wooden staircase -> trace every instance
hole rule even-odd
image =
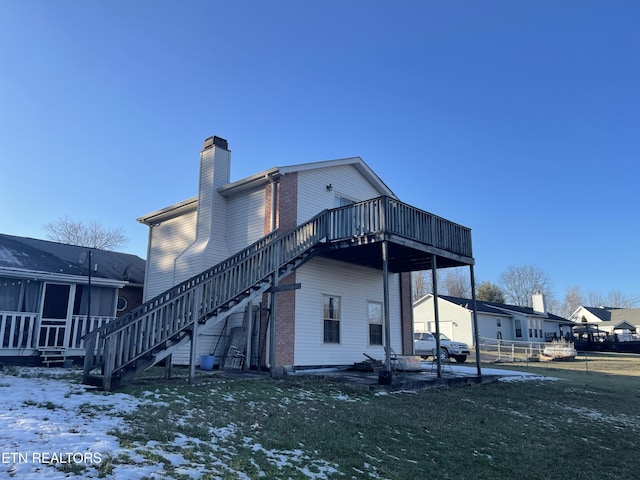
[[[388,197],[379,197],[350,205],[323,211],[307,222],[283,234],[276,230],[215,266],[167,290],[126,315],[84,335],[85,345],[84,383],[99,385],[106,391],[124,384],[140,373],[171,355],[175,350],[191,340],[199,325],[222,320],[244,307],[314,256],[323,252],[335,254],[344,248],[356,245],[364,248],[390,239],[406,251],[394,254],[394,261],[404,263],[396,265],[398,271],[422,270],[432,268],[431,259],[436,253],[440,259],[448,260],[448,266],[460,266],[473,264],[470,229]],[[345,257],[332,257],[351,262],[350,253],[345,250]],[[374,256],[372,266],[380,265],[378,255],[369,251]]]
[[[285,277],[308,260],[322,249],[326,234],[327,211],[323,211],[311,220],[282,235],[274,231],[241,251],[206,271],[189,279],[159,295],[127,314],[85,335],[86,348],[83,383],[99,386],[108,391],[124,385],[137,375],[166,358],[192,338],[193,332],[199,328],[197,324],[220,321],[243,308],[252,300],[266,292],[274,283]]]

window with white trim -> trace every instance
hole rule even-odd
[[[341,321],[340,297],[329,295],[323,295],[323,319],[324,343],[340,343],[340,319]]]
[[[382,309],[382,303],[370,301],[367,304],[367,309],[369,329],[369,345],[379,346],[383,345],[383,332]]]
[[[521,321],[520,319],[516,319],[514,320],[515,334],[516,338],[522,338],[523,336],[522,326]]]

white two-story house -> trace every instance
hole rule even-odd
[[[150,227],[144,298],[150,305],[127,321],[142,323],[142,327],[125,326],[99,335],[98,344],[110,346],[108,336],[119,336],[112,345],[139,342],[135,333],[159,328],[150,318],[162,317],[163,326],[162,347],[171,348],[172,364],[191,364],[201,356],[214,354],[222,367],[233,356],[235,366],[239,357],[244,368],[285,368],[348,365],[365,360],[365,354],[382,360],[390,354],[412,354],[412,316],[410,271],[473,264],[470,229],[403,203],[360,157],[356,157],[270,168],[240,180],[230,181],[231,155],[226,139],[211,137],[205,140],[201,153],[198,195],[142,216],[138,220]],[[123,365],[136,363],[135,356],[155,356],[151,363],[167,355],[150,345],[115,354],[113,372]],[[102,356],[86,369],[102,367]],[[194,328],[190,322],[198,318]]]

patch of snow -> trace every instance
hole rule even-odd
[[[513,382],[534,381],[555,381],[560,379],[554,377],[550,377],[540,376],[532,374],[522,376],[518,375],[519,376],[507,376],[499,378],[498,381],[503,382]]]
[[[322,480],[340,474],[337,464],[309,456],[302,449],[286,450],[268,450],[249,437],[238,438],[240,427],[232,423],[222,427],[210,429],[211,438],[207,441],[177,433],[172,441],[166,442],[149,441],[122,448],[117,437],[107,432],[126,430],[125,415],[146,404],[165,404],[166,396],[157,391],[148,393],[141,399],[126,394],[98,392],[95,388],[79,384],[79,374],[65,369],[18,368],[11,371],[17,375],[0,373],[0,395],[3,399],[3,408],[0,414],[0,478],[13,477],[28,480],[58,480],[70,478],[103,478],[110,480],[125,478],[167,478],[167,465],[176,475],[191,478],[220,478],[228,475],[245,480],[253,478],[265,478],[266,474],[255,460],[250,459],[256,470],[251,476],[231,468],[239,446],[260,454],[279,469],[288,468],[298,472],[298,476],[314,480]],[[232,395],[222,396],[225,401],[236,401]],[[99,470],[108,461],[111,469]],[[204,443],[202,451],[196,447]]]
[[[134,410],[143,402],[131,396],[119,393],[106,395],[92,392],[93,388],[80,385],[77,377],[70,375],[68,370],[58,369],[18,368],[16,376],[0,373],[0,395],[3,399],[3,408],[0,412],[0,475],[9,474],[25,480],[42,478],[45,474],[48,480],[67,478],[67,474],[55,468],[76,465],[86,467],[84,478],[96,478],[100,464],[110,456],[116,456],[122,451],[116,437],[106,432],[124,427],[123,415]]]
[[[7,249],[6,247],[0,246],[0,261],[7,266],[19,267],[23,267],[23,263],[15,256],[13,252]]]

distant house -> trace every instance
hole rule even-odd
[[[637,331],[640,326],[640,308],[617,308],[601,306],[595,307],[579,306],[572,314],[569,318],[575,324],[591,326],[602,332],[609,334],[616,334],[629,336]]]
[[[533,342],[542,342],[561,337],[570,332],[571,321],[547,312],[543,294],[533,294],[533,307],[523,307],[493,302],[477,301],[478,332],[480,339]],[[446,296],[438,296],[438,304],[440,331],[453,340],[474,344],[473,317],[473,303],[471,299]],[[413,303],[415,332],[435,331],[433,294],[429,294]]]
[[[59,362],[69,358],[83,356],[85,352],[82,335],[130,311],[141,303],[144,277],[145,261],[134,255],[94,249],[29,238],[0,234],[0,363],[33,364]],[[89,302],[91,306],[91,314],[88,320]]]
[[[168,356],[173,364],[188,364],[192,371],[201,356],[213,354],[231,368],[268,368],[273,371],[301,367],[349,365],[366,359],[364,353],[390,364],[387,354],[413,353],[410,271],[473,265],[470,229],[403,203],[360,157],[355,157],[274,167],[235,181],[230,180],[231,154],[226,139],[211,137],[205,140],[201,153],[198,195],[142,216],[138,220],[149,227],[148,260],[142,313],[122,319],[95,337],[96,345],[105,345],[107,352],[86,363],[87,382],[101,382],[106,389]],[[152,341],[138,332],[158,331]]]

